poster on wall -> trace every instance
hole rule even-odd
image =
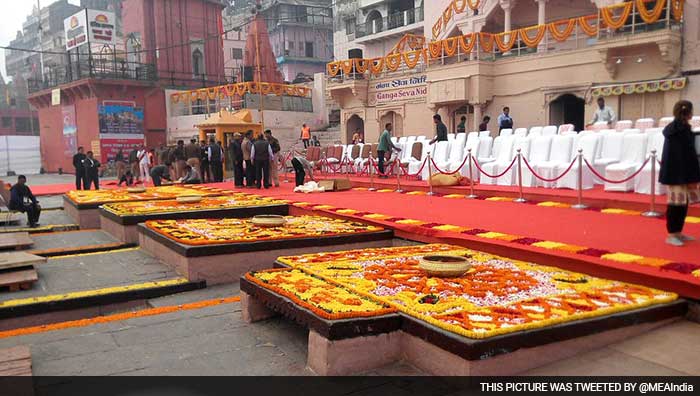
[[[99,106],[98,112],[101,150],[101,158],[103,162],[113,160],[120,148],[126,157],[133,148],[140,148],[144,142],[144,113],[142,108],[136,107],[133,103],[123,102],[106,102]]]
[[[75,107],[73,105],[62,107],[63,129],[63,148],[65,156],[71,158],[77,150],[77,128]]]

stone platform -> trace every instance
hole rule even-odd
[[[100,214],[100,228],[124,243],[139,243],[139,234],[137,224],[152,220],[170,220],[193,219],[203,218],[210,219],[235,218],[243,218],[252,217],[258,215],[287,215],[289,211],[287,204],[274,204],[268,205],[215,210],[186,211],[144,215],[120,216],[103,208],[99,210]]]
[[[280,314],[309,329],[307,366],[319,375],[344,375],[360,373],[400,361],[433,375],[513,375],[634,337],[683,318],[687,311],[687,302],[670,293],[527,263],[514,262],[457,248],[452,251],[444,245],[429,245],[431,254],[438,252],[475,257],[474,270],[458,278],[438,278],[427,276],[412,264],[421,247],[363,250],[281,258],[276,264],[279,269],[248,273],[241,280],[243,319],[250,324]],[[490,287],[486,280],[497,287],[484,295],[483,286]]]
[[[372,247],[384,247],[393,245],[393,231],[358,223],[314,217],[315,221],[322,219],[321,223],[337,224],[341,227],[351,226],[342,232],[333,232],[303,235],[274,236],[278,231],[261,231],[271,233],[267,237],[259,239],[253,237],[246,239],[223,241],[207,241],[203,240],[190,243],[179,241],[171,235],[165,235],[151,227],[152,222],[138,225],[139,237],[139,246],[191,281],[205,280],[209,285],[238,281],[245,272],[271,267],[276,258],[280,256],[325,251],[333,251]],[[177,227],[184,227],[187,223],[177,224],[171,221],[174,232],[180,232]],[[253,227],[254,232],[260,232],[261,229]],[[235,219],[224,219],[220,222],[231,221]],[[249,220],[236,220],[243,223]],[[222,230],[228,230],[225,225]]]

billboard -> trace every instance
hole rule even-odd
[[[84,9],[64,20],[64,27],[66,39],[66,49],[69,51],[82,45],[88,43],[91,45],[105,45],[112,46],[116,45],[116,18],[113,12]]]
[[[75,107],[71,105],[62,107],[63,127],[63,145],[64,155],[70,158],[77,152],[77,128]]]
[[[99,106],[98,112],[99,124],[100,139],[144,139],[144,113],[142,108],[124,104],[104,104]]]

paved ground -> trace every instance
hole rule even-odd
[[[30,236],[34,242],[32,250],[43,250],[63,248],[69,249],[72,248],[78,248],[82,246],[91,246],[112,243],[118,243],[119,241],[109,234],[100,230],[80,230],[82,231],[60,232],[48,233]]]
[[[177,278],[177,273],[155,259],[139,250],[131,250],[119,252],[49,259],[47,263],[37,266],[39,281],[35,283],[32,289],[13,293],[0,293],[0,301],[64,293],[75,291],[89,290]]]

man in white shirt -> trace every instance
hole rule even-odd
[[[605,105],[605,100],[601,96],[597,100],[598,107],[591,122],[586,126],[589,127],[598,122],[607,122],[608,126],[612,128],[612,124],[616,121],[616,115],[614,111],[611,107]]]
[[[145,182],[150,181],[150,158],[146,147],[145,145],[138,151],[139,167],[141,179]]]

